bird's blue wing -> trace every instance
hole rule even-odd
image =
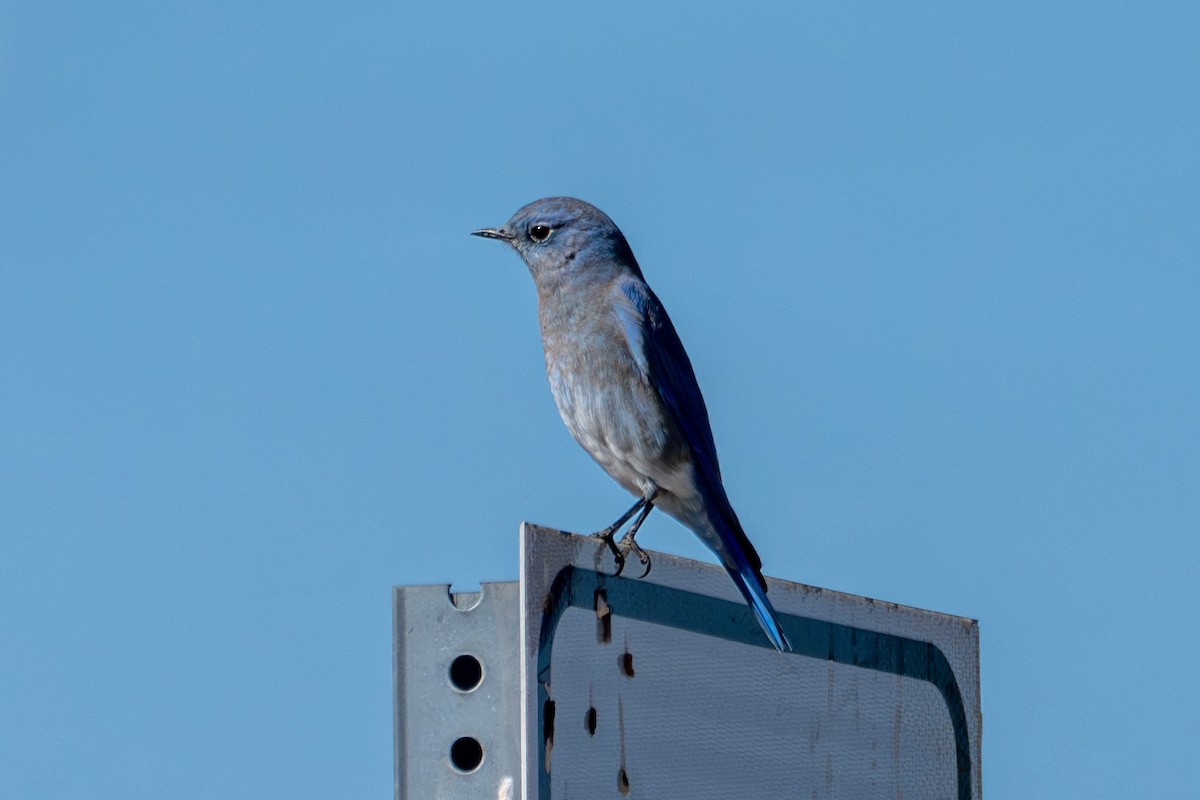
[[[651,385],[656,389],[699,461],[703,461],[719,484],[720,480],[719,465],[707,410],[690,361],[667,313],[650,288],[643,281],[627,280],[621,284],[621,292],[629,302],[628,306],[618,305],[619,315],[635,359]]]
[[[761,570],[761,559],[746,535],[725,493],[707,410],[689,359],[667,313],[650,288],[642,280],[626,280],[620,286],[628,305],[617,303],[618,314],[635,360],[649,382],[656,390],[690,447],[698,486],[708,510],[711,523],[723,545],[717,553],[745,598],[759,623],[779,650],[790,650],[790,646],[772,606],[766,596],[766,585]]]

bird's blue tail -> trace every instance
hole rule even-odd
[[[762,561],[729,503],[715,466],[708,458],[698,457],[697,463],[708,531],[696,530],[698,534],[715,552],[742,594],[760,626],[776,649],[782,652],[790,652],[792,648],[782,628],[781,622],[767,596],[767,587],[761,570]]]
[[[737,553],[735,559],[742,562],[736,566],[725,564],[727,570],[747,602],[755,618],[776,649],[782,652],[792,651],[791,645],[783,631],[781,624],[772,605],[767,597],[765,582],[759,570],[755,569],[742,553]]]
[[[767,587],[761,570],[762,561],[729,503],[715,465],[708,458],[698,457],[697,461],[701,490],[705,500],[704,504],[710,531],[709,536],[697,531],[718,556],[745,599],[759,625],[777,650],[789,653],[792,649],[775,611],[767,596]],[[716,541],[709,537],[714,534]]]

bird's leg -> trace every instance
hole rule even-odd
[[[614,540],[616,532],[632,517],[646,506],[650,502],[644,497],[638,500],[633,506],[611,525],[601,531],[595,533],[594,536],[603,540],[613,554],[617,567],[614,577],[620,575],[623,570],[625,562],[625,557]],[[639,519],[644,519],[644,515]]]
[[[648,575],[652,566],[649,556],[635,541],[636,534],[647,517],[654,507],[654,499],[658,496],[659,490],[655,489],[648,498],[644,498],[645,504],[637,518],[619,542],[618,547],[628,552],[632,552],[645,567],[645,572],[639,577],[643,578]]]

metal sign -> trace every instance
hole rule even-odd
[[[441,586],[428,631],[440,631],[441,644],[425,674],[433,675],[432,706],[448,690],[460,708],[472,698],[448,677],[455,658],[468,653],[485,665],[479,690],[516,692],[521,719],[511,719],[512,702],[479,703],[477,708],[495,708],[494,719],[476,720],[479,764],[458,762],[452,749],[471,725],[456,724],[455,713],[423,713],[428,720],[412,720],[413,704],[401,705],[400,695],[417,686],[403,674],[425,651],[408,589],[397,589],[398,610],[407,603],[407,632],[397,625],[397,797],[560,798],[848,798],[977,798],[981,797],[978,629],[975,621],[787,582],[769,580],[770,595],[795,651],[781,654],[770,646],[724,570],[712,565],[652,552],[653,570],[646,578],[613,577],[611,557],[597,540],[527,525],[522,528],[522,570],[519,597],[519,673],[513,680],[487,666],[511,662],[514,648],[501,637],[456,641],[455,628],[475,611],[458,612]],[[451,782],[404,784],[405,777],[419,771],[415,758],[437,763],[428,774],[447,773]],[[477,604],[497,628],[512,631],[501,603]],[[428,751],[417,757],[414,729]],[[518,749],[504,732],[519,729]]]

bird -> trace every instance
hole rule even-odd
[[[474,230],[472,235],[506,242],[520,255],[533,277],[538,297],[538,313],[549,384],[560,415],[572,436],[608,474],[638,500],[611,525],[594,535],[604,540],[616,559],[619,575],[627,553],[632,552],[649,570],[649,559],[634,538],[648,515],[656,506],[691,530],[712,550],[735,583],[769,641],[779,652],[792,649],[768,596],[761,559],[746,534],[725,492],[706,405],[688,356],[665,308],[647,283],[627,239],[608,215],[589,203],[570,197],[547,197],[522,206],[502,227]],[[626,535],[614,545],[615,533],[636,516]]]

